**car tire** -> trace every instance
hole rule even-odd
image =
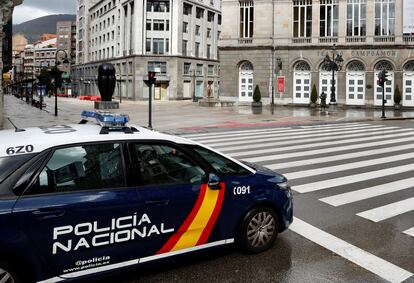
[[[257,207],[250,210],[246,215],[241,225],[238,237],[238,244],[242,250],[248,253],[259,253],[264,251],[270,248],[273,244],[277,237],[278,227],[278,218],[276,212],[272,208],[266,207]]]
[[[14,268],[5,262],[1,260],[0,261],[0,282],[11,283],[21,283],[23,282],[16,272],[15,272]]]

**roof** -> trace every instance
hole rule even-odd
[[[136,140],[160,140],[171,141],[183,144],[198,144],[187,139],[154,131],[141,127],[130,125],[134,127],[139,131],[132,134],[127,134],[123,132],[113,131],[108,134],[99,134],[102,126],[94,124],[87,124],[83,125],[77,124],[63,125],[45,127],[36,127],[28,128],[21,132],[17,132],[14,130],[4,130],[0,131],[0,157],[10,156],[7,152],[11,146],[16,152],[19,147],[23,146],[22,152],[16,154],[26,154],[30,153],[25,151],[26,145],[32,145],[34,150],[30,152],[39,152],[52,147],[79,143],[83,143],[101,141],[113,141]]]

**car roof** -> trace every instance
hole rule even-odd
[[[15,155],[33,153],[37,153],[52,147],[73,144],[104,141],[143,140],[153,140],[170,141],[182,144],[198,144],[190,140],[175,136],[154,131],[143,127],[139,127],[132,125],[127,126],[137,128],[138,132],[131,134],[124,133],[123,131],[111,131],[107,134],[100,134],[102,127],[96,124],[70,124],[68,125],[63,125],[25,128],[24,131],[6,130],[0,131],[0,157],[10,156],[8,149],[13,146],[17,152],[17,147],[31,145],[33,146],[33,150],[27,153],[24,147],[21,153],[15,153]]]

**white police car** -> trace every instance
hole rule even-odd
[[[260,252],[270,247],[276,238],[277,233],[284,231],[292,221],[292,204],[291,193],[286,178],[270,170],[250,164],[245,164],[221,154],[190,140],[157,132],[141,127],[125,127],[126,117],[84,112],[85,116],[98,118],[104,126],[89,124],[68,125],[0,131],[0,282],[56,282],[99,274],[211,247],[235,243],[248,252]]]

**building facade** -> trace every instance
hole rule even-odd
[[[0,80],[0,86],[2,86],[3,82],[2,83],[3,65],[3,39],[6,35],[4,31],[3,32],[3,27],[9,22],[12,16],[14,6],[16,6],[22,3],[22,0],[0,0],[0,75],[1,73]],[[3,87],[0,87],[0,128],[4,127],[3,126],[3,105],[4,101],[3,92]],[[10,57],[12,51],[10,49]]]
[[[63,50],[66,52],[69,62],[68,66],[62,66],[61,70],[69,74],[71,69],[71,65],[76,63],[76,22],[66,21],[57,22],[56,32],[57,34],[57,50]],[[63,52],[60,53],[63,53],[58,55],[64,57]]]
[[[270,102],[273,92],[275,104],[286,104],[309,105],[311,90],[315,84],[319,94],[323,91],[327,94],[329,103],[331,93],[332,73],[323,62],[326,55],[333,57],[333,45],[337,46],[335,53],[343,56],[342,70],[335,72],[336,90],[336,99],[339,104],[353,106],[380,106],[382,102],[382,89],[377,86],[377,74],[384,69],[388,71],[390,80],[385,87],[386,106],[392,106],[395,89],[398,85],[403,97],[402,106],[414,106],[413,88],[414,80],[414,1],[406,0],[281,0],[277,1],[223,0],[223,28],[220,45],[221,66],[223,99],[251,102],[254,86],[259,85],[264,102]]]
[[[78,0],[78,37],[83,39],[78,43],[82,48],[82,52],[78,52],[78,65],[74,67],[73,74],[74,88],[78,95],[88,95],[97,94],[97,70],[100,64],[107,62],[114,64],[116,70],[118,85],[114,95],[133,100],[143,100],[148,99],[148,88],[144,82],[149,70],[157,71],[157,81],[155,85],[154,98],[162,100],[183,99],[191,99],[195,97],[212,96],[217,96],[219,87],[218,80],[218,40],[221,22],[220,0],[183,1],[161,0],[131,1],[121,0],[86,1]],[[84,24],[83,31],[79,29]]]

